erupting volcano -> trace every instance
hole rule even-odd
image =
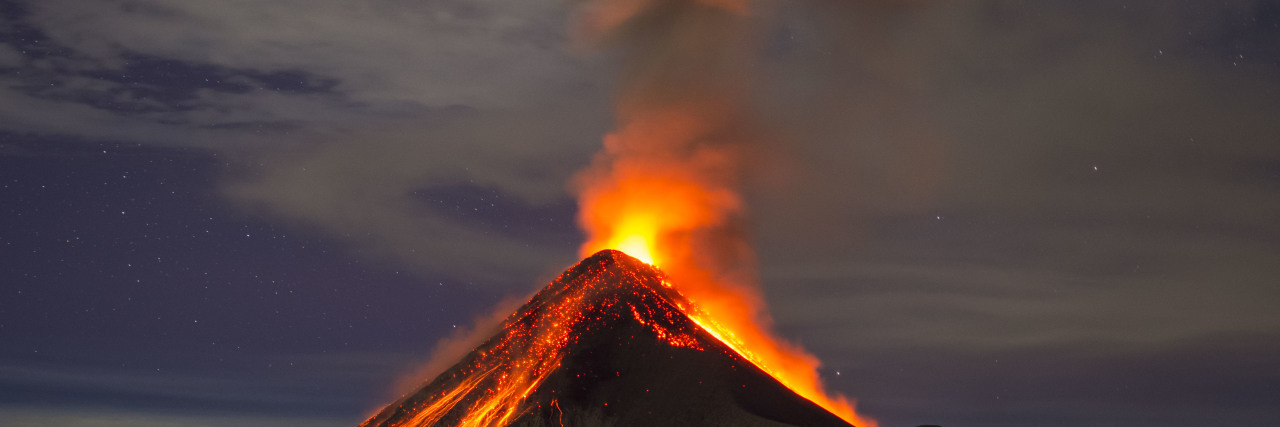
[[[452,425],[473,426],[538,425],[779,425],[876,427],[874,422],[856,414],[851,400],[825,390],[819,378],[817,358],[769,332],[771,322],[754,275],[754,256],[745,234],[745,203],[740,191],[748,171],[762,161],[755,143],[770,134],[752,109],[753,11],[746,0],[596,0],[584,2],[578,30],[586,39],[619,49],[625,69],[616,108],[617,129],[605,137],[604,149],[572,181],[579,200],[578,222],[587,238],[581,249],[588,258],[560,276],[505,321],[504,329],[436,379],[371,418],[364,425],[391,426]]]
[[[839,417],[795,393],[700,326],[687,313],[698,311],[657,268],[615,250],[604,250],[571,267],[505,320],[502,330],[422,388],[393,403],[361,425],[366,426],[409,426],[454,425],[460,426],[555,425],[850,426]]]

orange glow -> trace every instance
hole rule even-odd
[[[368,421],[366,425],[414,426],[435,423],[470,426],[501,426],[535,410],[528,399],[560,365],[566,348],[599,321],[599,312],[631,317],[673,347],[700,350],[719,346],[697,332],[698,327],[796,393],[858,427],[875,427],[877,423],[856,413],[852,399],[826,392],[818,374],[819,360],[799,347],[771,334],[769,317],[754,277],[754,257],[744,235],[744,207],[739,192],[748,147],[764,135],[749,114],[751,78],[742,71],[751,68],[739,46],[746,33],[747,0],[693,0],[670,2],[603,0],[589,3],[582,33],[605,40],[626,40],[628,73],[621,89],[617,117],[620,128],[604,138],[604,149],[572,182],[579,200],[578,223],[588,236],[580,250],[584,258],[604,249],[618,249],[653,266],[660,266],[670,280],[646,279],[632,269],[616,274],[632,278],[622,282],[647,284],[627,291],[641,303],[622,305],[614,290],[601,284],[619,282],[589,277],[566,283],[564,275],[538,296],[555,294],[551,300],[534,299],[507,320],[500,335],[478,348],[456,373],[433,380],[430,395],[409,396]],[[643,26],[628,27],[628,20],[644,17]],[[681,313],[693,321],[676,322]],[[409,418],[396,418],[399,413],[414,414]]]
[[[612,247],[644,262],[650,264],[656,264],[654,260],[648,243],[648,239],[643,235],[639,234],[633,234],[619,240]]]
[[[815,356],[769,332],[771,322],[753,275],[753,255],[740,229],[744,210],[737,191],[743,143],[753,138],[733,95],[711,91],[694,100],[625,103],[620,110],[621,129],[605,138],[604,149],[575,181],[579,198],[579,224],[588,236],[579,251],[584,257],[603,249],[617,249],[656,265],[671,276],[671,282],[694,306],[680,309],[715,337],[797,393],[858,427],[875,427],[875,421],[855,413],[853,400],[826,392],[817,371],[821,363]]]
[[[505,320],[499,334],[479,347],[453,369],[432,380],[426,393],[407,396],[364,422],[362,426],[422,427],[436,425],[450,425],[474,427],[505,426],[540,408],[527,401],[561,365],[567,353],[584,334],[603,328],[621,318],[630,317],[650,331],[654,337],[675,347],[702,351],[696,323],[682,322],[678,306],[684,299],[679,293],[667,286],[655,268],[634,262],[614,269],[613,259],[594,258],[584,262],[587,272],[579,274],[577,267],[568,271]],[[550,404],[561,415],[558,401],[552,400]]]
[[[687,276],[673,279],[676,287],[694,306],[680,308],[687,316],[717,339],[800,395],[824,408],[857,427],[876,427],[876,421],[856,413],[853,400],[838,394],[829,394],[824,390],[818,374],[819,360],[799,347],[774,336],[759,325],[763,302],[753,290],[727,283],[699,282],[688,283],[690,263],[684,260],[663,256],[662,250],[651,247],[624,249],[630,256],[637,253],[652,253],[679,271],[684,270]],[[668,337],[664,330],[655,328],[657,334],[675,346],[682,346],[684,339]],[[694,271],[692,276],[705,280],[715,276],[712,272]],[[652,237],[632,239],[628,237],[614,240],[635,242],[658,241]],[[604,247],[597,248],[584,245],[581,251],[588,254]],[[646,235],[655,236],[661,234],[655,229]],[[632,234],[641,230],[628,229]],[[641,316],[635,318],[643,323]]]
[[[874,427],[876,422],[855,413],[853,401],[841,395],[826,393],[818,374],[819,360],[804,350],[771,334],[764,303],[751,275],[751,255],[744,238],[731,231],[734,221],[742,215],[740,199],[735,190],[738,157],[729,145],[706,144],[706,135],[718,132],[732,116],[732,109],[717,103],[692,103],[630,112],[626,127],[606,138],[605,151],[598,155],[591,168],[579,175],[579,223],[589,237],[579,250],[584,257],[603,249],[617,249],[655,265],[660,265],[680,292],[695,306],[681,309],[704,329],[792,390],[858,427]]]

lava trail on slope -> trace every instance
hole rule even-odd
[[[615,250],[603,250],[568,269],[503,322],[503,329],[423,387],[384,408],[361,426],[544,426],[649,426],[662,425],[735,426],[851,426],[845,421],[787,388],[693,322],[685,312],[697,309],[666,280],[657,268]]]

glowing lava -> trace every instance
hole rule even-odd
[[[648,240],[644,235],[634,234],[623,238],[612,247],[642,261],[649,264],[655,264],[652,254],[649,248]]]
[[[627,69],[620,88],[616,114],[617,129],[604,138],[604,148],[574,180],[579,202],[579,224],[588,236],[580,251],[583,256],[614,247],[632,255],[650,257],[666,274],[693,306],[685,313],[716,338],[802,396],[858,426],[874,426],[873,422],[855,414],[851,400],[825,392],[817,372],[818,358],[768,332],[771,322],[755,279],[753,253],[744,233],[745,213],[739,190],[750,161],[764,161],[758,142],[770,134],[752,109],[757,48],[749,0],[596,1],[588,1],[583,20],[584,32],[621,49]]]
[[[685,283],[675,278],[679,291],[688,299],[690,307],[679,307],[692,320],[721,342],[772,376],[791,390],[856,426],[875,427],[876,421],[856,413],[853,401],[845,396],[825,393],[817,370],[820,366],[819,360],[802,349],[768,333],[757,319],[762,301],[748,289],[725,284],[707,283]],[[637,248],[640,253],[656,252],[651,248]],[[700,272],[693,277],[712,277],[706,272]],[[594,250],[584,245],[583,252],[590,252]],[[666,258],[673,264],[678,264],[675,259]]]
[[[792,391],[689,317],[699,310],[654,267],[614,250],[594,254],[565,272],[507,318],[502,329],[445,372],[368,419],[362,426],[388,427],[548,425],[570,419],[569,425],[702,425],[714,420],[719,425],[760,425],[763,420],[772,425],[849,427],[841,418]]]
[[[589,237],[580,249],[584,258],[604,249],[618,249],[651,265],[598,271],[630,277],[625,283],[650,283],[663,275],[652,268],[659,265],[671,280],[633,288],[625,302],[599,284],[620,282],[565,274],[506,321],[504,331],[418,393],[388,407],[365,424],[378,426],[433,425],[494,426],[520,422],[523,417],[557,420],[568,399],[530,399],[531,393],[564,396],[550,384],[564,372],[561,363],[581,337],[609,327],[610,319],[627,318],[644,327],[644,333],[680,350],[721,349],[771,377],[768,383],[798,399],[840,424],[831,414],[858,427],[875,427],[875,422],[858,415],[850,399],[826,393],[818,375],[819,360],[802,349],[769,333],[770,320],[754,278],[754,256],[743,233],[744,213],[739,190],[749,146],[766,135],[751,112],[751,50],[743,42],[750,35],[747,0],[598,0],[586,2],[582,32],[623,47],[627,70],[619,96],[616,131],[605,137],[604,150],[573,180],[579,203],[578,222]],[[587,260],[570,271],[594,271]]]

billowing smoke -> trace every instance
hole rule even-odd
[[[751,12],[744,1],[712,0],[602,0],[584,4],[578,33],[584,38],[620,52],[623,69],[616,109],[617,130],[605,137],[604,149],[574,181],[580,203],[579,222],[589,237],[580,250],[584,257],[600,249],[615,248],[637,255],[667,271],[676,287],[700,308],[689,315],[698,323],[798,393],[860,427],[875,424],[856,415],[851,402],[841,396],[827,396],[817,375],[818,358],[770,334],[770,322],[754,278],[754,257],[744,234],[744,206],[740,190],[759,141],[768,133],[752,113],[751,70],[755,67]]]
[[[604,149],[573,182],[580,199],[579,221],[589,236],[581,251],[584,256],[604,247],[617,247],[621,241],[640,234],[658,255],[657,263],[673,274],[688,267],[715,274],[717,282],[750,283],[751,253],[742,232],[743,203],[739,194],[745,163],[755,140],[763,133],[750,111],[749,68],[753,61],[745,2],[735,1],[611,1],[590,2],[584,6],[579,35],[622,54],[623,72],[617,97],[617,130],[605,137]]]

